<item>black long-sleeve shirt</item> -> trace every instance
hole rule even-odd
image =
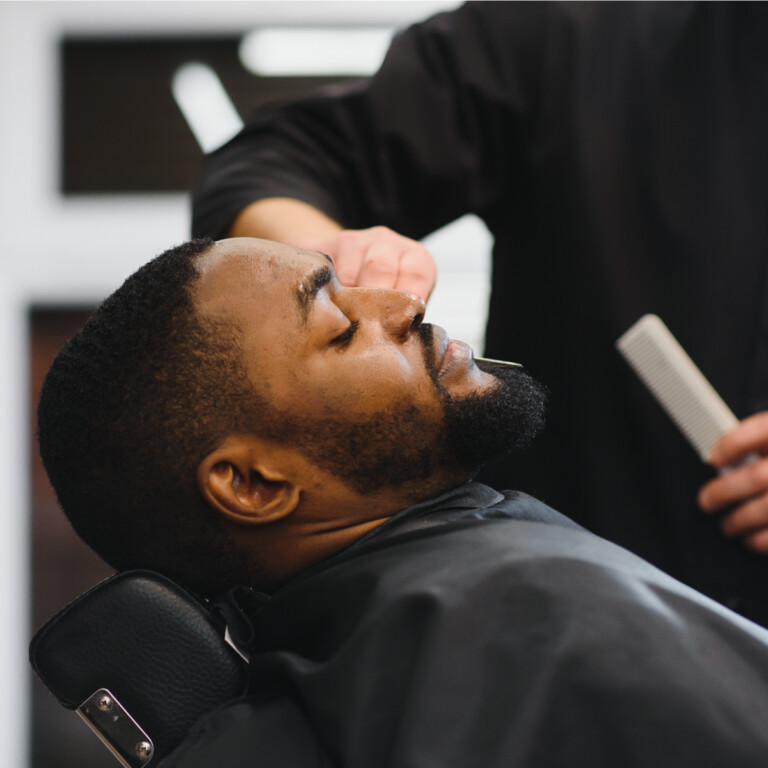
[[[768,557],[754,554],[721,534],[717,518],[698,511],[696,491],[711,475],[615,352],[614,340],[645,312],[659,313],[739,418],[768,408],[768,148],[768,53],[768,9],[763,4],[587,3],[472,3],[407,30],[397,37],[380,71],[374,78],[296,103],[276,105],[253,116],[240,136],[206,160],[194,197],[194,233],[222,236],[238,212],[253,200],[273,195],[307,200],[351,229],[380,223],[417,238],[469,211],[479,215],[494,235],[492,289],[485,352],[492,357],[520,360],[553,391],[549,426],[530,452],[496,464],[480,477],[499,487],[516,487],[538,496],[590,529],[632,549],[674,575],[762,623],[768,624]]]

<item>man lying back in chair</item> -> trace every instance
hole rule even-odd
[[[543,425],[543,391],[522,369],[476,366],[470,348],[423,321],[423,301],[399,291],[342,287],[327,256],[265,241],[238,239],[218,242],[194,241],[167,252],[142,268],[108,299],[58,356],[45,381],[39,405],[40,451],[62,507],[81,537],[115,567],[156,569],[211,597],[241,584],[269,594],[252,610],[251,675],[256,703],[288,695],[299,705],[330,765],[393,768],[437,766],[765,766],[768,753],[768,634],[522,493],[497,491],[470,481],[480,464],[500,452],[524,446]],[[279,756],[259,754],[260,765],[279,765]]]

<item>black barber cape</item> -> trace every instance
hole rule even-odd
[[[755,767],[768,765],[768,632],[693,591],[628,552],[585,531],[533,498],[473,483],[403,512],[344,552],[303,573],[275,593],[253,616],[256,637],[251,648],[252,696],[204,721],[162,768],[253,766],[272,768],[506,768],[521,766],[577,768]]]

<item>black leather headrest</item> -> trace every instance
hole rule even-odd
[[[67,605],[36,633],[30,644],[30,659],[33,667],[46,686],[64,707],[75,709],[100,688],[107,688],[151,738],[154,744],[153,765],[178,744],[200,716],[244,693],[247,686],[247,665],[224,640],[206,605],[170,579],[149,571],[125,571],[102,582]]]

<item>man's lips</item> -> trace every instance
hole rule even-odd
[[[473,350],[465,343],[460,341],[449,339],[445,330],[437,326],[433,326],[433,335],[435,346],[435,364],[438,378],[442,376],[456,365],[464,365],[473,360]]]
[[[438,379],[451,371],[460,367],[465,370],[469,364],[473,361],[474,357],[472,348],[464,342],[450,339],[438,371]]]

